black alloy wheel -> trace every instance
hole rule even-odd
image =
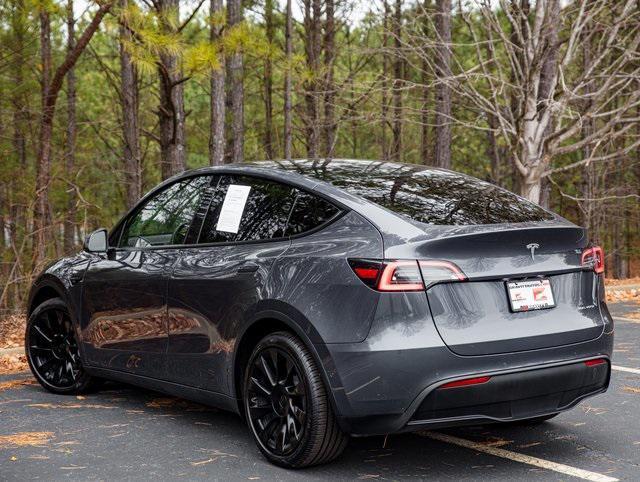
[[[279,332],[265,337],[256,347],[245,370],[243,397],[245,413],[249,427],[260,450],[271,461],[279,465],[291,468],[299,468],[324,463],[334,459],[344,450],[349,437],[340,430],[327,397],[323,381],[312,357],[302,342],[289,333]]]
[[[305,430],[307,403],[308,397],[300,371],[289,354],[279,348],[270,347],[264,349],[256,356],[250,369],[248,392],[248,414],[255,429],[262,443],[275,455],[282,456],[289,454],[299,445]]]
[[[46,389],[55,393],[72,394],[84,392],[96,381],[84,371],[81,363],[78,346],[73,324],[66,306],[61,299],[52,299],[46,301],[35,309],[28,321],[25,336],[25,349],[28,362],[32,372],[40,384]]]

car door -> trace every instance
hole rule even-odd
[[[81,323],[84,354],[88,364],[100,367],[123,371],[156,378],[163,378],[165,374],[165,360],[168,336],[166,309],[166,300],[168,277],[177,258],[180,246],[185,243],[192,227],[191,223],[203,193],[210,182],[211,177],[199,176],[178,181],[166,187],[141,203],[120,226],[115,242],[116,246],[105,255],[94,255],[84,277]]]
[[[295,196],[295,188],[269,180],[249,176],[223,175],[219,181],[203,223],[198,245],[182,249],[169,283],[168,307],[169,333],[167,373],[171,381],[220,393],[228,393],[228,377],[236,335],[248,312],[261,300],[268,296],[265,292],[270,269],[275,259],[287,249],[290,243],[285,233],[287,221]]]

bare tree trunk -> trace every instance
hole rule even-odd
[[[581,224],[586,228],[588,233],[593,241],[596,235],[594,228],[594,213],[595,203],[591,200],[595,198],[596,166],[593,164],[588,164],[583,167],[582,184],[582,191],[584,200],[580,204],[580,211],[582,215]],[[588,68],[588,64],[591,56],[591,43],[590,39],[583,39],[582,64],[582,68]],[[594,131],[595,123],[593,118],[584,119],[581,134],[583,138],[587,137]],[[592,153],[591,145],[585,145],[582,150],[583,159],[588,159]],[[591,86],[587,86],[587,92],[592,91]]]
[[[74,176],[75,162],[76,122],[76,87],[75,68],[70,68],[66,76],[67,88],[67,131],[65,159],[66,175],[70,181]],[[76,208],[75,195],[70,194],[67,200],[67,209],[64,216],[64,238],[63,249],[64,253],[70,253],[74,247],[75,241],[75,226]],[[75,22],[73,6],[73,0],[67,0],[67,51],[71,52],[75,46]]]
[[[159,117],[161,175],[164,180],[186,169],[185,116],[183,84],[184,80],[179,58],[175,53],[163,52],[159,56],[160,61],[158,66],[159,80],[159,94],[160,100],[158,113]],[[161,28],[164,32],[176,34],[179,20],[179,0],[157,0],[155,3]]]
[[[132,40],[132,32],[124,25],[120,25],[120,71],[123,132],[123,151],[126,192],[126,204],[128,209],[132,208],[141,197],[142,185],[142,170],[139,137],[140,133],[139,124],[139,106],[138,77],[137,70],[124,45]],[[129,0],[120,0],[121,7],[126,9]]]
[[[334,63],[336,54],[335,47],[335,36],[336,32],[335,19],[335,4],[334,0],[325,0],[325,13],[326,19],[325,23],[324,46],[324,68],[325,72],[324,93],[324,150],[323,155],[329,158],[333,157],[333,153],[335,145],[335,135],[336,131],[335,118],[335,108]]]
[[[436,90],[435,137],[434,158],[436,167],[451,169],[451,94],[449,86],[451,55],[451,0],[436,0],[436,22],[437,42],[435,63],[437,79]]]
[[[186,166],[185,121],[183,82],[182,74],[177,55],[163,51],[160,55],[159,69],[160,87],[160,102],[159,109],[161,174],[163,180],[184,170]],[[179,0],[159,0],[157,3],[161,26],[167,32],[175,32],[179,17]]]
[[[27,151],[26,136],[27,128],[26,124],[28,113],[24,92],[20,89],[13,89],[12,101],[13,113],[12,120],[13,134],[12,144],[17,160],[17,164],[23,173],[27,171]],[[15,49],[16,55],[13,65],[14,66],[12,79],[15,86],[22,86],[24,81],[25,48],[26,20],[25,6],[23,0],[17,0],[14,7],[14,17],[11,25],[15,36]],[[24,180],[20,179],[17,184],[21,189],[14,189],[14,200],[8,227],[9,231],[9,241],[12,246],[17,246],[18,229],[21,229],[23,233],[27,231],[24,205],[20,199],[16,201],[17,196],[24,187]]]
[[[421,81],[422,85],[421,92],[421,135],[420,162],[426,165],[430,165],[431,161],[429,135],[429,119],[430,97],[431,92],[428,86],[429,80],[427,58],[421,59]],[[429,36],[429,25],[431,14],[431,0],[424,0],[423,5],[423,20],[422,25],[423,35],[428,38]]]
[[[264,88],[265,119],[264,142],[265,152],[267,159],[274,159],[273,144],[273,84],[272,77],[273,73],[271,55],[266,55],[264,65],[264,76],[263,80]],[[274,7],[273,0],[265,0],[265,28],[267,41],[270,46],[274,43],[273,11]]]
[[[321,0],[304,0],[304,9],[305,45],[307,66],[313,78],[305,83],[306,127],[307,154],[309,158],[314,159],[318,157],[318,146],[320,130],[320,125],[318,99],[318,77],[320,74],[320,54],[321,30],[320,26],[321,6]]]
[[[402,158],[401,152],[402,148],[402,94],[403,70],[404,63],[403,58],[400,54],[402,30],[402,0],[396,0],[393,25],[395,54],[394,58],[393,69],[394,81],[392,94],[393,108],[393,122],[392,127],[393,139],[393,143],[391,151],[391,159],[399,162]]]
[[[487,155],[490,160],[491,166],[491,182],[500,186],[502,185],[502,168],[501,155],[498,146],[495,133],[497,129],[497,121],[494,115],[489,115],[487,120],[489,129],[487,132]]]
[[[209,151],[210,165],[220,165],[224,164],[225,158],[225,115],[226,108],[225,99],[225,59],[221,54],[220,63],[220,68],[211,72],[210,116]],[[211,0],[210,7],[210,12],[211,18],[216,21],[211,23],[210,38],[212,42],[216,42],[220,40],[222,33],[223,26],[216,23],[224,8],[223,0]]]
[[[232,52],[229,62],[230,88],[231,108],[232,119],[231,134],[232,147],[231,158],[232,162],[243,162],[244,158],[244,90],[243,77],[244,73],[243,58],[242,52]],[[229,27],[232,28],[242,22],[243,17],[241,0],[228,0],[227,4],[228,22]]]
[[[291,159],[292,155],[292,83],[291,72],[293,57],[292,28],[292,0],[287,0],[286,7],[285,43],[286,65],[284,85],[284,158]]]
[[[109,2],[100,5],[95,15],[80,37],[72,51],[68,52],[62,64],[57,68],[53,77],[49,82],[51,71],[50,20],[48,12],[44,9],[40,12],[42,79],[42,111],[40,120],[39,143],[39,155],[36,174],[36,194],[34,214],[34,230],[33,271],[38,272],[46,258],[46,247],[49,236],[50,227],[48,221],[50,211],[49,200],[49,187],[51,172],[51,143],[53,122],[57,98],[62,86],[65,75],[72,68],[98,28],[101,21],[111,8],[114,2]]]
[[[390,63],[388,50],[389,46],[389,40],[391,8],[387,0],[383,0],[383,21],[382,46],[383,50],[382,61],[382,74],[381,97],[381,157],[384,161],[389,160],[389,149],[387,135],[387,127],[389,124],[389,117],[388,113],[389,109],[389,80],[389,63]]]
[[[543,39],[546,45],[543,51],[544,55],[540,76],[538,91],[538,105],[547,105],[551,103],[553,99],[554,86],[556,77],[558,45],[558,22],[560,5],[558,0],[549,0],[547,24],[545,30],[545,35]],[[548,207],[550,186],[548,180],[542,177],[541,172],[538,176],[539,169],[532,169],[533,176],[528,177],[529,181],[539,184],[540,193],[537,200],[530,198],[530,199],[540,203],[543,207]],[[546,128],[546,136],[549,136],[553,131],[553,118],[551,118]],[[541,163],[546,167],[550,163],[546,162],[542,159],[538,159],[537,164]]]
[[[354,83],[355,72],[353,67],[353,41],[351,29],[349,25],[345,25],[345,36],[347,47],[347,77],[349,80],[349,90],[348,88],[350,102],[349,105],[349,111],[353,114],[351,115],[350,128],[351,154],[354,159],[358,157],[358,121],[354,111],[354,108],[356,104],[356,91]]]
[[[42,72],[41,77],[41,111],[39,157],[36,169],[36,193],[34,219],[35,240],[34,249],[34,272],[40,269],[42,263],[46,258],[46,248],[50,230],[49,221],[49,205],[50,161],[53,109],[49,107],[49,97],[51,69],[51,34],[50,15],[44,5],[39,15],[40,27],[40,60]]]

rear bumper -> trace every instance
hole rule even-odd
[[[580,362],[502,374],[493,376],[486,383],[455,388],[434,387],[428,391],[407,424],[405,429],[432,428],[455,425],[495,422],[505,422],[554,414],[571,408],[585,398],[603,392],[607,389],[610,378],[610,362],[606,362],[589,367],[586,362]]]
[[[397,311],[378,329],[373,328],[367,339],[361,343],[321,344],[315,345],[330,388],[333,404],[343,430],[353,435],[376,435],[419,429],[491,422],[502,422],[541,416],[569,409],[585,398],[605,391],[608,387],[610,372],[610,359],[613,347],[614,326],[605,304],[601,305],[603,331],[597,338],[583,342],[541,349],[481,356],[462,356],[452,352],[444,343],[435,328],[427,309],[421,310],[417,295],[405,294],[395,306]],[[443,390],[437,388],[448,382],[477,376],[491,376],[492,380],[483,386]],[[603,357],[608,362],[602,366],[586,367],[584,361]]]
[[[422,391],[409,405],[405,411],[399,414],[383,414],[364,416],[340,417],[343,429],[355,436],[362,436],[479,424],[509,422],[559,413],[570,409],[586,398],[607,391],[610,379],[610,362],[608,358],[599,356],[607,362],[590,367],[584,362],[593,358],[524,369],[508,370],[496,372],[480,372],[473,376],[489,376],[490,380],[483,384],[451,388],[441,388],[441,386],[457,379],[447,379],[433,384]]]

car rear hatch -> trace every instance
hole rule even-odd
[[[445,344],[455,353],[461,355],[485,355],[539,349],[588,341],[599,336],[604,328],[600,310],[599,277],[591,266],[583,266],[582,254],[586,246],[585,231],[581,228],[567,224],[550,223],[545,226],[518,226],[512,225],[435,227],[428,239],[393,247],[385,255],[392,259],[445,260],[456,264],[468,279],[462,281],[429,283],[421,266],[425,278],[426,294],[434,322]],[[550,285],[553,307],[537,309],[522,303],[510,302],[509,282],[533,281],[532,286],[543,285]]]

